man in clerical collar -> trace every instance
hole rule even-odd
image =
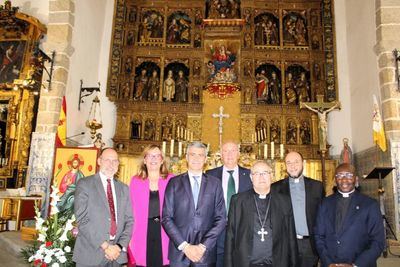
[[[253,188],[245,192],[238,193],[231,198],[225,244],[225,253],[224,267],[282,267],[297,266],[298,261],[297,256],[297,247],[295,229],[292,208],[289,196],[276,192],[273,186],[271,188],[272,172],[271,168],[265,161],[256,161],[251,169],[251,179],[253,184]]]
[[[336,193],[324,199],[318,212],[314,231],[316,246],[320,256],[323,267],[341,266],[346,267],[356,266],[369,267],[377,267],[376,262],[383,250],[385,245],[385,238],[382,217],[379,206],[377,201],[362,194],[355,190],[355,186],[358,178],[355,173],[355,168],[351,165],[347,163],[343,163],[336,168],[335,177],[336,184],[338,189]]]
[[[318,208],[325,194],[323,188],[323,184],[319,181],[303,176],[303,158],[300,153],[293,151],[286,154],[285,163],[288,177],[275,183],[274,185],[278,192],[290,196],[292,206],[294,214],[297,241],[299,252],[300,267],[310,267],[317,266],[318,262],[318,258],[316,249],[314,245],[313,236],[313,230],[315,218]]]

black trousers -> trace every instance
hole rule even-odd
[[[161,224],[159,219],[158,218],[154,219],[149,218],[148,222],[147,241],[147,253],[146,258],[147,266],[150,267],[162,267],[163,265],[162,253],[161,234]]]
[[[303,239],[297,239],[298,249],[299,251],[300,267],[316,267],[318,263],[318,256],[314,254],[311,244],[311,240],[310,238],[307,238]]]

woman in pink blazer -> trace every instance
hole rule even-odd
[[[162,153],[159,146],[155,145],[149,145],[144,150],[142,154],[142,160],[137,174],[131,178],[130,187],[130,193],[134,218],[135,222],[129,247],[129,255],[131,256],[129,262],[131,267],[135,262],[137,266],[146,266],[157,267],[168,266],[168,248],[169,238],[162,227],[160,219],[164,198],[164,193],[169,180],[173,175],[168,173],[168,169]]]

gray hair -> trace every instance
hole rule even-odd
[[[259,160],[255,161],[252,165],[251,170],[251,174],[254,170],[254,167],[258,165],[262,165],[266,166],[272,170],[272,168],[270,164],[266,161],[262,160]]]
[[[205,150],[207,156],[208,153],[207,148],[207,146],[205,144],[199,141],[194,141],[188,144],[186,152],[188,156],[189,149],[193,147],[196,148],[201,148]]]

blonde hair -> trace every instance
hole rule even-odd
[[[162,151],[158,145],[157,145],[152,144],[145,147],[141,155],[141,161],[138,170],[137,176],[144,180],[148,178],[148,172],[147,167],[144,162],[145,157],[146,157],[149,152],[150,151],[154,149],[158,149],[161,151],[162,159],[162,164],[161,164],[159,172],[160,172],[160,176],[164,179],[166,179],[168,175],[169,171],[168,170],[168,165],[165,159],[165,155],[162,152]]]

